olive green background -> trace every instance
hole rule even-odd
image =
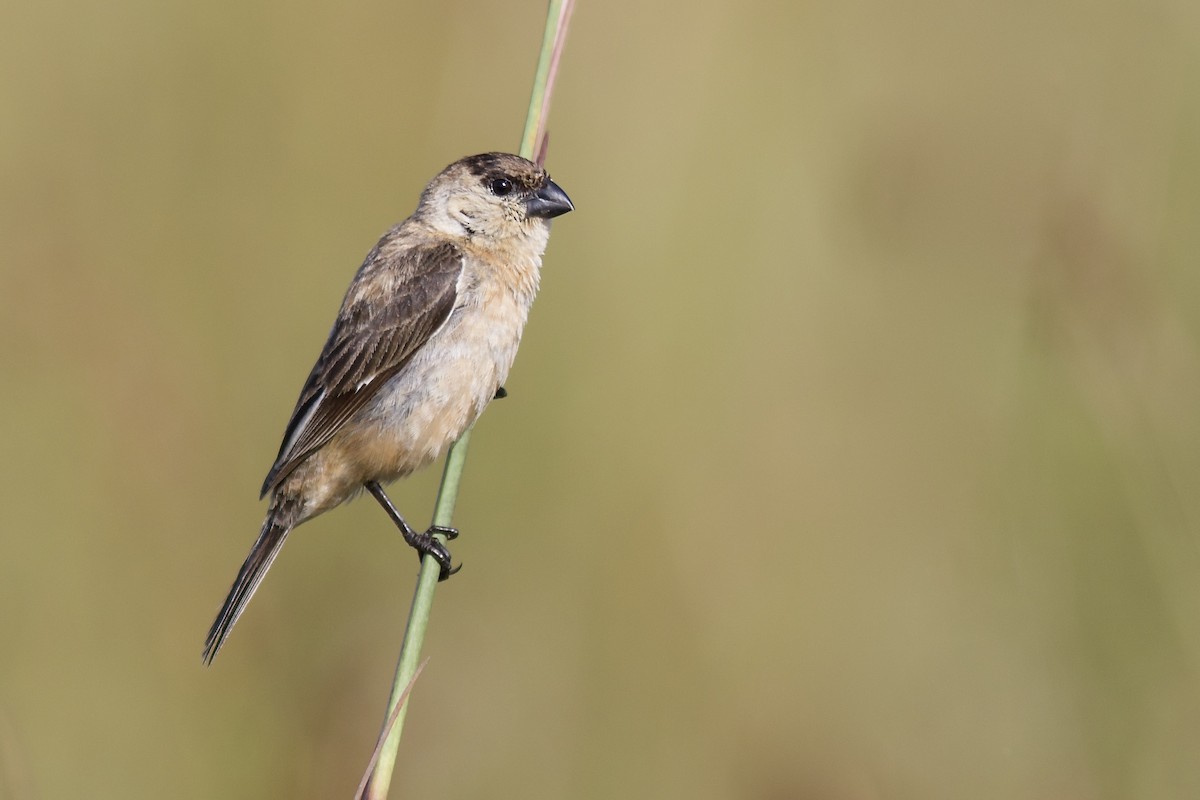
[[[1200,787],[1200,6],[1190,0],[1130,2],[580,2],[551,117],[550,169],[578,207],[556,222],[538,299],[505,399],[477,426],[456,520],[462,573],[439,589],[392,796],[432,798],[740,798],[764,800],[1197,798]],[[45,1],[5,4],[0,32],[0,486],[0,796],[7,798],[349,798],[377,733],[415,576],[416,561],[374,503],[361,500],[298,529],[213,668],[200,667],[202,639],[262,520],[256,491],[351,274],[382,230],[409,213],[425,180],[460,155],[517,146],[543,22],[543,3]],[[393,498],[416,522],[429,519],[437,469],[395,487]]]

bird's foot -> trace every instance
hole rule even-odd
[[[426,555],[433,557],[440,567],[439,581],[443,581],[458,571],[462,566],[451,568],[451,556],[444,543],[434,537],[439,534],[449,541],[458,537],[458,531],[450,527],[433,525],[423,533],[416,532],[401,516],[377,481],[368,481],[363,485],[376,499],[399,529],[406,543],[418,551],[419,562]]]
[[[457,538],[458,532],[456,528],[434,525],[423,533],[412,532],[411,537],[406,533],[405,538],[409,545],[418,551],[418,557],[422,562],[425,555],[429,555],[438,563],[440,568],[439,581],[444,581],[461,569],[461,564],[456,567],[451,567],[451,555],[447,547],[434,536],[441,533],[448,541]]]

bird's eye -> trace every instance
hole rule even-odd
[[[489,189],[494,195],[502,197],[511,193],[513,189],[513,184],[509,179],[502,178],[490,180]]]

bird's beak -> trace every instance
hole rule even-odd
[[[526,203],[528,216],[539,218],[552,218],[566,213],[573,210],[573,204],[565,192],[553,181],[547,180],[546,184],[531,197]]]

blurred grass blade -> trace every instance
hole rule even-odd
[[[426,657],[417,668],[412,678],[405,687],[400,697],[397,706],[390,714],[379,737],[355,796],[357,800],[365,800],[367,788],[380,757],[385,743],[398,720],[401,706],[406,700],[417,680],[428,662]]]

